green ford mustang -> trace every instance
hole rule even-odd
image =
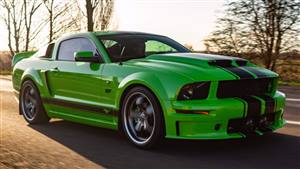
[[[123,131],[129,140],[138,147],[149,148],[159,144],[163,138],[184,139],[219,139],[242,138],[252,134],[262,134],[282,127],[285,123],[283,116],[285,100],[285,95],[277,90],[277,83],[278,75],[271,71],[256,66],[244,59],[224,56],[194,53],[168,37],[150,34],[133,32],[91,32],[76,34],[64,37],[35,52],[20,53],[13,57],[13,86],[19,99],[20,112],[30,124],[49,122],[49,118],[59,118],[80,123]]]

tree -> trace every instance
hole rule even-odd
[[[29,47],[30,40],[31,40],[30,36],[32,32],[31,33],[32,22],[33,16],[38,9],[42,4],[42,3],[37,0],[27,1],[29,0],[23,0],[24,10],[24,18],[26,34],[25,39],[25,51],[28,51]]]
[[[42,42],[38,39],[44,39],[43,34],[39,33],[46,31],[48,27],[44,27],[49,23],[49,37],[49,42],[51,42],[62,34],[68,31],[78,31],[80,28],[80,24],[78,24],[78,14],[75,12],[77,7],[74,2],[77,1],[69,2],[54,0],[0,0],[0,18],[6,27],[7,32],[8,44],[11,56],[21,51],[26,51],[34,49],[36,44],[41,44],[45,43],[44,40]],[[40,14],[48,13],[48,16],[41,15],[37,18],[37,13],[42,13]]]
[[[41,3],[37,0],[31,0],[33,1],[25,0],[21,1],[13,0],[2,0],[0,3],[0,7],[4,12],[1,18],[5,25],[8,33],[8,45],[11,55],[13,55],[21,51],[28,51],[30,46],[30,42],[34,39],[41,30],[43,25],[39,24],[34,25],[34,27],[32,30],[33,21],[33,17],[41,5]]]
[[[15,0],[4,0],[6,1],[1,1],[1,6],[5,11],[4,15],[2,17],[6,26],[8,33],[8,46],[10,50],[11,55],[14,55],[15,52],[19,52],[20,51],[21,37],[23,21],[23,15],[24,5],[21,3],[19,3]]]
[[[250,52],[256,52],[262,57],[265,67],[269,69],[274,70],[276,66],[276,63],[280,53],[299,48],[300,6],[300,0],[237,0],[227,4],[227,8],[225,11],[225,16],[219,19],[217,30],[216,30],[205,40],[205,44],[208,50],[223,52],[225,51],[237,53]]]
[[[105,30],[109,26],[113,12],[114,4],[114,0],[86,0],[85,3],[85,15],[87,22],[87,31],[101,30]]]
[[[75,7],[75,3],[59,1],[55,0],[43,0],[43,3],[48,13],[48,17],[47,21],[49,24],[49,29],[48,33],[49,43],[56,39],[62,34],[72,29],[69,28],[75,27],[74,29],[78,30],[80,26],[77,25],[78,18],[76,17],[74,18],[72,14],[75,10],[72,9]]]

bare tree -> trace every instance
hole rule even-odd
[[[43,4],[37,0],[30,1],[26,0],[23,0],[24,6],[24,18],[26,34],[25,39],[25,51],[28,51],[29,47],[30,39],[31,41],[30,34],[31,36],[32,23],[33,17],[38,8]],[[36,27],[37,29],[39,28],[37,27]]]
[[[205,40],[205,44],[209,50],[216,50],[223,51],[228,50],[236,53],[245,52],[257,52],[263,58],[265,66],[274,71],[280,53],[299,47],[299,41],[300,1],[298,0],[238,0],[227,4],[227,8],[225,16],[220,19],[218,28]]]
[[[93,31],[93,27],[94,23],[93,19],[94,11],[96,7],[99,2],[98,0],[94,0],[92,3],[92,0],[86,0],[86,10],[87,26],[87,31]]]
[[[47,10],[48,16],[47,22],[49,22],[49,43],[71,28],[71,27],[75,25],[76,29],[79,29],[77,23],[77,17],[74,18],[74,17],[70,14],[75,12],[71,10],[76,6],[74,6],[75,4],[70,2],[66,2],[54,0],[43,0],[43,3]]]
[[[87,27],[87,31],[102,30],[103,30],[107,29],[110,23],[113,12],[114,4],[114,0],[86,0],[85,3],[85,11],[86,11],[84,15],[85,15],[87,22],[86,21]]]
[[[20,51],[21,37],[23,23],[23,19],[22,14],[23,14],[24,6],[22,3],[18,3],[18,1],[14,0],[4,0],[6,1],[1,1],[1,7],[5,10],[5,14],[2,17],[6,26],[8,33],[8,46],[12,55],[16,52],[18,52]]]
[[[12,45],[12,41],[11,36],[12,38],[11,22],[10,9],[7,3],[4,1],[2,2],[1,0],[1,9],[5,10],[4,16],[3,14],[1,17],[1,18],[4,22],[8,33],[8,45],[10,52],[11,55],[14,55],[14,51]]]
[[[102,0],[101,2],[100,0],[100,5],[97,7],[95,12],[96,12],[94,20],[95,20],[95,24],[94,26],[95,30],[107,30],[110,25],[112,19],[114,6],[114,0]]]
[[[246,52],[251,52],[255,49],[249,41],[249,39],[247,36],[248,32],[242,29],[236,21],[227,18],[223,18],[218,21],[218,23],[217,30],[211,33],[210,37],[204,40],[204,44],[206,47],[207,52],[214,51],[220,52],[224,54],[240,54]]]

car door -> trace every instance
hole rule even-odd
[[[93,42],[86,38],[81,37],[79,38],[74,38],[65,40],[60,43],[58,49],[56,59],[53,64],[53,70],[52,68],[48,75],[49,81],[49,86],[51,93],[55,99],[57,99],[66,103],[73,103],[93,105],[98,105],[102,103],[102,97],[104,92],[102,87],[103,85],[103,81],[101,77],[101,71],[103,67],[103,63],[76,62],[74,58],[74,52],[83,51],[93,51],[95,55],[100,56]]]

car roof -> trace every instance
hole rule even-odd
[[[162,35],[155,34],[149,33],[140,32],[130,31],[98,31],[94,32],[85,32],[73,33],[65,35],[64,35],[55,42],[58,42],[68,39],[76,37],[84,36],[88,36],[89,34],[93,34],[97,36],[102,36],[119,35],[147,35],[160,36],[164,36]]]
[[[97,36],[105,35],[103,36],[108,35],[152,35],[161,36],[163,35],[159,35],[151,33],[140,32],[134,31],[97,31],[99,32],[95,32],[93,33]]]

